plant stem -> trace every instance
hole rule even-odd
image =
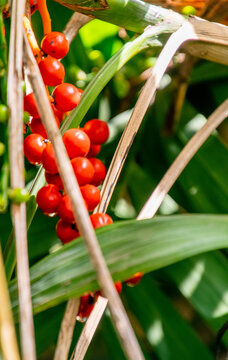
[[[8,288],[6,279],[5,274],[4,265],[2,255],[1,246],[0,248],[0,295],[1,293],[0,300],[0,343],[2,352],[5,360],[20,360],[20,357],[17,343],[16,334],[13,321],[13,316],[11,310],[10,300],[8,292]]]
[[[219,106],[212,114],[208,119],[204,126],[193,136],[181,152],[177,157],[154,190],[137,217],[138,220],[152,218],[155,214],[160,206],[164,198],[171,188],[175,182],[178,177],[192,158],[203,144],[208,138],[211,134],[228,116],[228,100],[227,100]]]
[[[12,6],[10,40],[9,65],[8,78],[8,90],[7,94],[9,110],[9,147],[10,169],[11,178],[10,180],[12,189],[19,188],[23,189],[25,185],[24,182],[24,163],[23,140],[23,109],[22,74],[23,24],[22,24],[25,7],[25,0],[13,0]],[[16,243],[17,269],[17,278],[19,294],[20,318],[20,334],[23,360],[36,360],[32,307],[30,287],[27,240],[26,217],[26,207],[25,203],[16,204],[12,203],[11,209],[13,225]]]
[[[99,19],[120,26],[141,34],[148,25],[152,25],[169,24],[169,29],[173,28],[172,32],[183,23],[184,17],[181,15],[170,10],[157,6],[149,4],[139,0],[89,0],[85,2],[84,0],[55,0],[63,5],[68,7],[73,10]]]

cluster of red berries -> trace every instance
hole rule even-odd
[[[36,200],[39,207],[47,216],[53,216],[57,214],[60,218],[56,226],[57,235],[64,244],[70,242],[80,236],[79,231],[75,222],[71,202],[69,196],[65,194],[64,187],[58,169],[53,147],[47,136],[45,129],[42,124],[36,104],[34,94],[30,93],[24,97],[24,110],[28,112],[31,117],[30,126],[31,134],[26,137],[24,141],[24,153],[29,162],[33,164],[42,164],[45,170],[45,176],[47,184],[38,191]],[[100,152],[101,145],[105,143],[109,136],[109,129],[107,125],[104,121],[97,119],[92,119],[86,123],[84,127],[80,129],[73,128],[66,131],[62,138],[64,144],[69,157],[83,197],[86,206],[89,212],[93,211],[100,202],[100,191],[98,187],[104,180],[106,173],[105,165],[95,156]],[[78,105],[80,101],[82,91],[71,84],[63,83],[65,73],[64,68],[59,59],[63,58],[67,53],[69,49],[69,45],[67,40],[63,34],[57,32],[53,32],[46,35],[42,41],[42,49],[44,56],[38,65],[45,85],[48,86],[56,86],[52,94],[49,98],[55,117],[58,128],[66,112],[70,111]],[[78,319],[84,322],[92,310],[96,300],[100,292],[86,294],[81,297]],[[104,213],[96,213],[90,215],[92,226],[96,228],[110,224],[113,222],[110,216]],[[134,285],[141,279],[142,274],[138,273],[132,278],[127,281],[127,285]],[[118,292],[120,293],[122,288],[121,282],[117,282],[115,285]]]

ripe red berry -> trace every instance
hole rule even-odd
[[[97,145],[91,144],[90,149],[87,155],[88,158],[92,158],[96,157],[96,155],[100,152],[101,148],[101,145]]]
[[[86,158],[81,157],[77,157],[77,158],[72,159],[71,162],[75,175],[79,184],[79,186],[82,186],[88,184],[92,181],[94,174],[94,170],[93,166],[90,161]]]
[[[112,224],[113,222],[112,218],[107,214],[103,213],[96,213],[91,215],[90,216],[90,217],[92,224],[95,229],[106,225]]]
[[[127,284],[127,285],[132,287],[139,283],[142,277],[143,277],[143,273],[139,272],[138,272],[133,275],[134,276],[129,279],[124,282]]]
[[[114,284],[116,289],[119,294],[121,293],[122,289],[122,283],[119,281]],[[96,290],[95,297],[97,300],[98,296],[103,296],[101,290],[98,290],[97,292]]]
[[[78,231],[77,230],[75,225],[74,224],[70,224],[66,222],[65,222],[61,219],[60,219],[57,224],[56,227],[56,231],[57,235],[59,238],[64,244],[69,242],[75,239],[80,236]]]
[[[65,83],[58,85],[54,90],[52,94],[54,98],[56,108],[61,111],[65,112],[70,111],[76,107],[79,104],[81,96],[79,91],[78,90],[74,85],[66,83]]]
[[[43,38],[41,46],[43,51],[47,54],[52,56],[58,59],[65,57],[69,50],[69,43],[64,34],[59,32],[50,32]]]
[[[80,304],[77,316],[77,320],[81,322],[85,322],[89,316],[93,309],[96,301],[95,297],[93,293],[88,293],[90,294],[84,294],[80,299]]]
[[[40,164],[41,162],[43,151],[45,150],[47,143],[46,145],[45,140],[41,135],[37,134],[32,134],[28,136],[27,136],[24,141],[24,154],[30,163],[36,165],[36,164]]]
[[[120,294],[122,290],[122,283],[119,281],[115,283],[115,287],[118,293]]]
[[[32,133],[38,134],[42,135],[46,140],[48,137],[46,131],[42,123],[40,118],[34,118],[34,116],[31,120],[30,124],[30,128]],[[58,118],[55,118],[58,129],[60,126],[60,122]]]
[[[46,56],[48,57],[42,59],[39,64],[39,68],[45,85],[50,86],[56,86],[62,83],[64,79],[65,75],[65,71],[64,67],[61,62],[53,57],[49,56]]]
[[[24,97],[24,111],[27,111],[31,116],[36,117],[40,117],[39,114],[35,100],[35,98],[34,93],[30,93]]]
[[[87,122],[84,127],[84,131],[86,132],[90,139],[92,144],[102,144],[106,142],[109,136],[109,129],[107,123],[101,120],[97,119],[94,119]]]
[[[91,158],[89,159],[92,164],[94,168],[94,176],[91,182],[93,185],[97,186],[101,184],[104,180],[106,175],[106,168],[102,161],[96,158]]]
[[[90,147],[90,140],[88,136],[87,136],[85,132],[79,129],[69,129],[64,133],[63,138],[62,137],[64,143],[70,159],[77,157],[81,157],[85,156],[88,152]]]
[[[61,123],[64,117],[64,112],[61,111],[57,109],[53,103],[52,102],[51,106],[55,116],[56,117],[58,118]],[[54,99],[53,100],[54,102]]]
[[[62,197],[60,203],[59,201],[58,213],[59,217],[64,221],[69,223],[73,223],[75,222],[74,217],[73,211],[70,199],[68,195]]]
[[[61,195],[57,186],[52,184],[48,184],[40,189],[37,194],[36,200],[39,207],[45,214],[52,214],[57,212],[57,210],[59,203],[61,199]]]
[[[52,145],[49,141],[42,155],[42,162],[43,166],[47,173],[56,174],[58,173],[58,169],[55,156],[54,150]]]
[[[59,190],[63,190],[64,186],[63,188],[63,183],[60,176],[58,175],[60,174],[52,174],[45,172],[45,178],[48,184],[53,184],[57,186]]]
[[[82,186],[80,189],[83,197],[87,205],[88,211],[91,211],[95,209],[95,207],[99,204],[100,200],[100,191],[96,186],[89,184]]]

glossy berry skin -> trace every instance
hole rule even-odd
[[[106,168],[102,161],[96,158],[91,158],[89,159],[92,164],[94,168],[94,175],[93,179],[91,183],[96,186],[100,185],[104,180],[106,175]]]
[[[51,143],[49,142],[48,142],[44,151],[43,150],[42,158],[42,162],[43,166],[46,171],[47,172],[51,174],[57,174],[58,172],[58,170],[55,156],[53,147]]]
[[[42,59],[39,64],[39,68],[45,85],[50,86],[56,86],[62,83],[64,79],[65,75],[65,71],[64,67],[60,61],[50,56],[46,56],[48,57]]]
[[[71,159],[77,157],[81,157],[86,156],[90,148],[90,140],[88,136],[87,136],[85,132],[79,129],[69,129],[64,133],[63,138],[62,138],[67,151],[68,155]]]
[[[63,188],[63,183],[60,176],[58,175],[60,174],[52,174],[45,172],[45,178],[48,184],[53,184],[57,186],[59,190],[61,190],[62,191],[64,187]]]
[[[61,219],[60,219],[57,224],[56,227],[56,231],[57,235],[62,242],[63,243],[65,244],[75,239],[80,236],[74,224],[72,224],[65,222]]]
[[[41,46],[43,51],[47,54],[57,59],[61,59],[61,58],[65,57],[69,50],[69,43],[64,34],[59,32],[50,32],[43,38]]]
[[[75,175],[79,184],[79,186],[82,186],[88,184],[92,181],[94,174],[94,170],[93,166],[90,161],[86,158],[81,157],[77,157],[77,158],[72,159],[71,162]]]
[[[143,273],[139,272],[138,272],[133,275],[134,276],[129,279],[124,282],[127,284],[127,285],[132,287],[138,284],[143,276]]]
[[[53,103],[51,103],[51,106],[55,116],[56,117],[58,118],[61,123],[64,117],[64,112],[61,111],[57,109]],[[54,102],[54,99],[53,100]]]
[[[30,128],[32,133],[39,134],[45,138],[46,140],[48,137],[46,131],[42,123],[40,118],[34,118],[34,116],[31,120],[30,124]],[[60,122],[58,118],[55,118],[58,129],[60,126]]]
[[[44,150],[45,150],[47,143],[46,145],[45,140],[41,135],[37,134],[32,134],[28,136],[27,136],[24,141],[24,154],[30,163],[36,165],[41,163],[42,155]]]
[[[48,184],[40,189],[37,194],[36,200],[39,207],[45,214],[52,214],[57,212],[58,205],[61,200],[61,195],[57,186],[52,184]]]
[[[86,132],[90,139],[92,144],[95,144],[100,145],[106,142],[109,136],[109,129],[107,123],[101,120],[97,119],[93,119],[93,120],[88,121],[83,128],[85,132]]]
[[[70,199],[68,195],[62,197],[60,203],[59,202],[58,212],[58,216],[64,221],[69,223],[73,223],[75,222],[74,217],[73,211]]]
[[[101,149],[101,145],[97,145],[91,144],[90,149],[87,155],[87,158],[93,158],[97,156]]]
[[[24,97],[24,111],[27,111],[31,116],[36,117],[40,117],[38,111],[37,106],[35,100],[34,93],[30,93]]]
[[[91,215],[90,214],[90,219],[92,223],[93,227],[94,228],[96,229],[97,228],[112,224],[113,222],[112,218],[107,214],[103,213],[96,213]]]
[[[57,109],[63,112],[67,112],[72,110],[73,109],[78,105],[80,101],[81,95],[77,88],[74,85],[66,83],[65,83],[58,85],[54,90],[52,94],[52,95],[54,99],[55,105]]]
[[[100,190],[95,186],[90,184],[86,184],[80,188],[82,195],[87,205],[88,211],[90,211],[94,210],[97,205],[99,204],[101,196],[100,195]]]
[[[80,299],[80,304],[77,316],[77,320],[80,322],[85,322],[91,313],[94,307],[96,299],[93,293],[87,293],[89,294],[84,294]]]

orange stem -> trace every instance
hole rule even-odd
[[[33,54],[36,59],[36,61],[39,63],[41,61],[42,57],[42,53],[37,42],[34,32],[33,32],[30,20],[25,16],[23,18],[23,24],[25,29],[29,44],[32,50]]]
[[[42,19],[44,34],[45,35],[51,32],[51,20],[48,9],[47,8],[46,0],[39,0],[37,1],[38,5],[38,9],[40,13]]]

